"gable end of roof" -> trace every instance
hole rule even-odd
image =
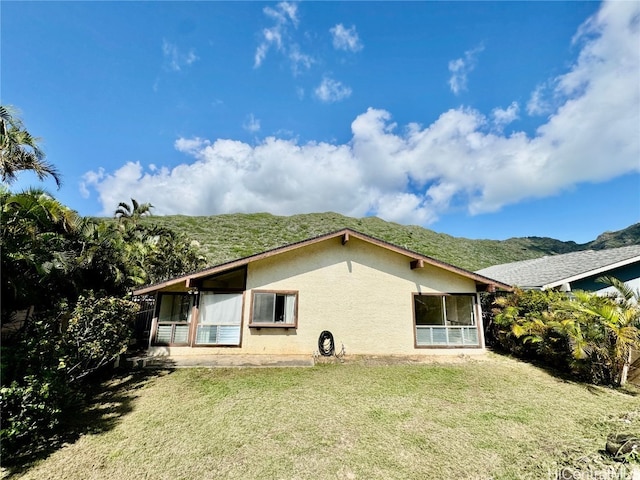
[[[481,284],[505,290],[512,290],[511,286],[507,284],[490,278],[476,272],[472,272],[436,259],[373,237],[349,228],[339,230],[271,249],[245,257],[216,265],[194,272],[178,276],[168,280],[139,288],[133,291],[133,295],[144,295],[187,280],[200,278],[247,265],[252,262],[260,260],[337,237],[343,237],[343,244],[351,237],[406,256],[414,261],[420,261],[472,279]]]

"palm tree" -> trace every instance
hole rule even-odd
[[[109,222],[85,219],[76,240],[78,275],[82,282],[85,289],[104,290],[112,294],[125,294],[129,288],[143,284],[147,281],[147,274],[143,267],[142,260],[146,253],[144,242],[137,239],[137,230],[124,230]]]
[[[0,259],[1,265],[2,311],[3,315],[35,305],[49,305],[60,297],[60,291],[68,287],[67,273],[74,263],[74,256],[69,243],[69,236],[77,230],[80,220],[76,212],[63,205],[43,190],[34,188],[18,193],[12,193],[6,187],[0,186]]]
[[[617,300],[620,303],[627,307],[635,305],[640,307],[640,290],[634,290],[622,281],[615,277],[609,276],[603,276],[595,280],[598,282],[606,284],[612,287],[616,290],[613,295]],[[640,321],[640,316],[638,320]]]
[[[605,276],[597,279],[597,281],[608,285],[614,287],[615,291],[613,298],[620,307],[626,320],[626,331],[631,330],[631,335],[635,334],[635,341],[627,348],[627,352],[620,376],[620,385],[626,383],[631,364],[632,354],[632,349],[636,348],[640,348],[640,290],[634,290],[625,283],[617,278],[610,276]]]
[[[640,347],[640,292],[634,291],[618,279],[606,278],[601,281],[615,287],[616,294],[608,296],[601,296],[591,292],[574,291],[570,299],[558,292],[517,292],[494,302],[502,309],[497,311],[494,322],[498,327],[499,341],[516,354],[525,355],[535,354],[554,364],[557,360],[568,363],[574,372],[583,375],[596,383],[603,383],[623,385],[627,379],[632,349]]]
[[[129,222],[135,224],[144,216],[151,215],[151,209],[155,207],[152,204],[148,203],[139,204],[134,198],[131,199],[132,205],[130,206],[124,202],[120,202],[114,213],[114,217],[119,219],[120,222]]]
[[[38,145],[39,139],[32,136],[25,128],[21,120],[17,118],[15,109],[9,106],[0,106],[0,174],[3,182],[10,184],[16,180],[18,172],[28,170],[34,172],[41,181],[49,175],[54,179],[59,189],[61,185],[61,175],[54,166],[44,160],[45,154]]]
[[[629,368],[631,349],[640,347],[640,311],[639,306],[626,297],[624,288],[619,297],[602,297],[591,293],[576,291],[572,300],[568,300],[555,314],[564,315],[564,321],[555,324],[555,329],[562,323],[562,329],[567,335],[572,347],[572,352],[576,360],[589,359],[593,368],[601,363],[610,373],[610,381],[619,385],[626,383]],[[621,285],[612,285],[617,288]]]

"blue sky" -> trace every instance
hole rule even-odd
[[[501,239],[517,236],[546,236],[585,243],[606,230],[617,230],[640,221],[640,2],[631,2],[165,2],[4,2],[1,6],[1,103],[17,106],[29,131],[42,138],[47,157],[62,172],[64,185],[58,192],[51,181],[43,184],[62,201],[84,215],[110,215],[120,201],[152,202],[156,214],[202,215],[265,211],[280,215],[332,211],[356,217],[374,215],[404,224],[416,224],[455,236]],[[29,174],[23,174],[14,189],[37,183]]]

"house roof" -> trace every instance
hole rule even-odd
[[[640,261],[640,244],[618,248],[599,250],[587,250],[538,258],[529,260],[497,265],[480,270],[476,272],[512,285],[516,285],[525,288],[538,288],[543,289],[552,288],[581,279],[597,275],[604,275],[610,270]]]
[[[186,282],[187,286],[192,282],[206,277],[235,269],[256,261],[338,237],[342,237],[343,244],[348,242],[351,237],[386,249],[407,256],[410,260],[411,268],[418,268],[426,264],[435,266],[471,279],[490,289],[512,290],[511,286],[507,284],[490,278],[482,274],[469,271],[407,249],[386,242],[348,228],[340,230],[301,241],[235,260],[212,266],[202,270],[183,275],[155,284],[142,287],[133,291],[133,295],[142,295],[152,293],[170,286]]]

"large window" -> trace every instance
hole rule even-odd
[[[242,293],[225,293],[201,292],[200,299],[199,317],[195,343],[198,345],[240,345],[242,307]]]
[[[456,295],[425,295],[415,294],[414,299],[414,308],[416,332],[416,346],[479,346],[479,340],[474,311],[475,296],[462,294]]]
[[[279,292],[253,291],[251,322],[249,326],[258,327],[295,327],[297,324],[297,292]]]
[[[158,318],[158,326],[155,335],[155,344],[188,344],[189,338],[189,331],[194,295],[182,294],[162,294],[160,297],[160,302]]]

